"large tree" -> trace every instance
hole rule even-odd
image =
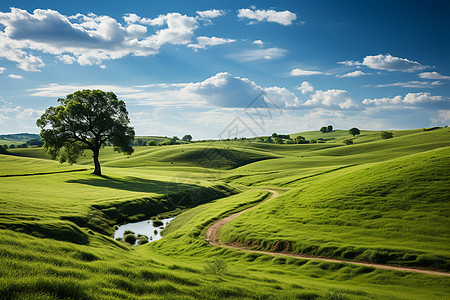
[[[349,132],[351,134],[354,136],[355,136],[360,134],[360,130],[358,128],[354,127],[350,129]]]
[[[61,105],[54,107],[49,107],[45,112],[37,121],[37,126],[41,128],[40,136],[44,141],[44,147],[47,154],[53,159],[59,158],[60,162],[76,163],[78,157],[86,150],[91,150],[93,153],[94,167],[95,165],[94,174],[101,175],[101,168],[99,160],[99,153],[101,148],[107,141],[113,145],[115,151],[122,152],[129,155],[134,151],[131,145],[135,135],[134,129],[128,126],[130,121],[128,115],[125,103],[121,100],[112,92],[104,92],[100,90],[82,90],[66,96],[66,99],[57,99]]]

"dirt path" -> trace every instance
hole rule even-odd
[[[224,244],[219,242],[219,232],[221,227],[235,218],[248,211],[255,208],[254,206],[219,220],[214,223],[207,229],[206,236],[206,240],[210,245],[238,249],[247,252],[265,254],[275,256],[293,257],[311,260],[350,264],[371,267],[381,269],[421,273],[431,275],[446,276],[450,276],[450,273],[403,267],[398,267],[386,265],[342,260],[326,258],[286,252],[273,252],[254,250],[247,249],[237,244]],[[272,196],[264,201],[268,201],[278,196],[278,192],[271,190],[265,190],[273,194]]]

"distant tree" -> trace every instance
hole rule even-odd
[[[147,141],[146,145],[149,146],[157,146],[157,144],[154,140],[150,140],[148,141]]]
[[[30,146],[34,146],[41,147],[44,145],[44,141],[41,139],[31,139],[27,141],[26,144]]]
[[[6,147],[5,149],[3,145],[0,145],[0,154],[8,154],[7,148]]]
[[[187,135],[183,136],[182,140],[187,142],[191,142],[192,140],[192,136],[190,135]]]
[[[25,143],[22,144],[17,146],[17,148],[28,148],[28,145]]]
[[[172,139],[173,140],[175,141],[180,140],[177,136],[173,136]]]
[[[353,140],[351,139],[346,139],[342,142],[345,143],[347,145],[352,145],[353,144]]]
[[[16,146],[13,144],[12,143],[9,147],[10,149],[14,149]]]
[[[276,138],[278,136],[277,133],[273,133],[272,136],[274,138]]]
[[[8,145],[4,144],[6,145],[3,145],[4,150],[5,149],[8,149]]]
[[[280,135],[276,135],[279,137],[283,139],[291,139],[290,136],[290,135],[281,134],[283,135],[278,134]]]
[[[351,134],[354,136],[355,136],[360,134],[360,130],[358,128],[354,127],[350,129],[349,132]]]
[[[137,147],[138,146],[142,146],[144,143],[142,139],[137,139],[136,142]]]
[[[320,128],[320,131],[323,133],[327,132],[327,127],[324,126]]]
[[[37,121],[36,123],[41,129],[40,135],[43,139],[46,152],[53,160],[58,157],[61,163],[67,161],[72,164],[76,162],[78,157],[86,150],[92,150],[95,169],[93,173],[97,175],[101,175],[101,168],[99,160],[99,155],[101,147],[108,141],[114,146],[114,150],[128,154],[132,154],[134,150],[130,145],[134,138],[135,134],[133,128],[128,126],[130,122],[126,108],[125,102],[119,100],[113,92],[104,92],[100,90],[83,90],[67,95],[66,99],[57,99],[61,105],[54,107],[49,107]]]
[[[273,143],[273,139],[271,137],[267,137],[265,140],[266,143]]]
[[[298,136],[294,138],[295,143],[297,144],[301,144],[305,141],[305,137],[301,136]]]
[[[382,132],[381,133],[381,137],[382,139],[386,139],[393,138],[393,134],[392,132],[388,132],[384,131]]]
[[[333,126],[332,125],[328,125],[327,128],[327,132],[332,132],[333,130]]]
[[[277,136],[276,138],[275,136],[275,143],[278,144],[283,144],[283,139],[281,137]]]
[[[265,138],[263,137],[259,137],[259,141],[261,142],[265,142]]]

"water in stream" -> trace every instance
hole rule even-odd
[[[165,228],[167,224],[176,217],[171,218],[161,219],[163,225],[159,227],[154,227],[152,220],[147,220],[133,223],[129,223],[122,225],[118,227],[114,234],[114,239],[119,238],[117,237],[123,238],[124,232],[127,230],[134,232],[136,236],[140,234],[147,236],[150,242],[161,239],[161,231]],[[137,245],[137,242],[134,244]]]

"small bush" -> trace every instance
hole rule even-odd
[[[136,234],[132,231],[130,230],[125,230],[124,235],[130,234],[134,234],[132,235]]]
[[[138,240],[138,245],[142,245],[148,243],[149,241],[148,237],[144,235],[141,235]]]
[[[154,220],[153,222],[153,226],[156,227],[164,226],[163,225],[164,223],[160,220]]]
[[[134,245],[136,241],[136,236],[133,234],[128,234],[124,236],[124,241],[132,245]]]
[[[381,137],[382,139],[386,139],[393,138],[393,134],[392,132],[388,132],[384,131],[382,132],[381,133]]]
[[[123,241],[123,238],[122,237],[118,237],[114,240],[119,241]]]
[[[351,139],[346,139],[342,142],[347,145],[352,145],[353,144],[353,140]]]

